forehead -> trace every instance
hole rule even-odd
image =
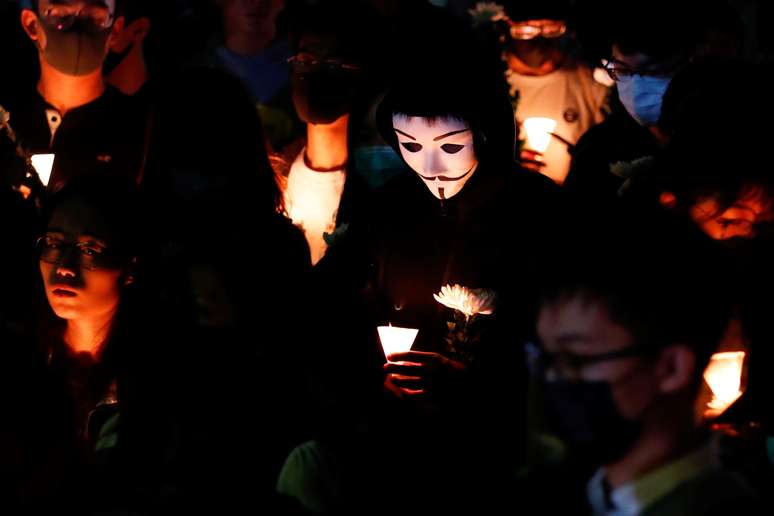
[[[408,133],[414,136],[423,135],[427,136],[432,135],[436,136],[455,131],[465,130],[470,128],[469,124],[462,120],[454,118],[443,117],[433,118],[410,116],[399,114],[393,114],[393,127],[400,130]]]
[[[539,313],[537,329],[541,339],[547,348],[552,349],[564,348],[587,349],[601,352],[628,346],[633,339],[631,333],[621,325],[613,321],[606,306],[601,302],[585,296],[575,295],[542,306]]]
[[[93,206],[82,198],[74,196],[63,201],[56,207],[47,226],[49,230],[55,229],[63,232],[68,235],[75,237],[85,235],[101,238],[106,240],[110,240],[112,235],[101,213]]]
[[[39,0],[38,4],[40,9],[44,9],[49,6],[58,5],[83,6],[89,5],[107,7],[111,13],[115,11],[115,6],[116,0]]]
[[[652,56],[638,52],[630,54],[624,54],[616,43],[612,45],[612,56],[613,60],[624,64],[632,68],[637,68],[646,67],[650,65],[657,64],[664,61],[652,57]]]

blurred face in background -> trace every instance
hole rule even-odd
[[[268,27],[274,27],[278,16],[284,6],[284,0],[221,0],[220,4],[223,14],[226,32],[230,34],[237,33],[255,33],[263,31]]]

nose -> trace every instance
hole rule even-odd
[[[56,266],[55,272],[57,277],[64,278],[74,278],[77,274],[76,269],[62,264]]]
[[[429,150],[425,152],[424,161],[424,174],[432,176],[439,175],[444,172],[443,163],[441,159],[438,151],[434,150]]]

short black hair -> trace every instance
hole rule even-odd
[[[683,344],[692,348],[697,357],[696,386],[700,384],[702,371],[719,344],[731,314],[730,286],[717,271],[723,269],[719,247],[688,220],[675,218],[662,211],[644,212],[638,207],[615,205],[597,213],[586,207],[582,223],[569,222],[558,242],[547,251],[544,261],[545,277],[541,290],[541,306],[554,306],[566,300],[578,297],[602,304],[607,310],[612,320],[626,328],[633,337],[635,344],[657,350],[673,344]]]
[[[610,4],[608,10],[610,14],[606,22],[606,31],[611,45],[616,44],[624,55],[640,53],[658,59],[667,59],[676,55],[694,53],[704,35],[704,23],[701,6],[696,0],[685,0],[678,2],[667,0],[635,0],[624,5],[608,0]]]
[[[397,140],[392,127],[392,115],[397,114],[434,119],[459,119],[469,123],[473,133],[475,150],[479,161],[495,162],[505,169],[514,162],[515,123],[512,106],[506,90],[500,69],[485,58],[475,34],[450,14],[431,10],[412,20],[413,25],[406,27],[395,51],[404,61],[397,64],[390,88],[377,109],[377,125],[386,142],[397,149]]]

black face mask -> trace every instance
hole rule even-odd
[[[611,384],[607,382],[583,382],[558,381],[544,383],[544,392],[548,422],[558,436],[566,440],[573,452],[577,453],[579,458],[597,465],[610,463],[624,456],[630,449],[642,431],[642,422],[625,419],[618,411],[613,398]]]
[[[293,100],[296,111],[300,119],[306,123],[315,124],[329,124],[350,112],[355,91],[355,82],[348,74],[326,71],[315,71],[310,73],[294,75],[292,80]]]
[[[104,60],[103,69],[104,75],[108,75],[120,65],[132,50],[134,47],[135,43],[130,43],[123,51],[119,53],[114,52],[110,51]]]
[[[97,29],[88,22],[79,20],[66,30],[58,30],[49,24],[42,23],[46,37],[46,46],[43,51],[46,62],[61,73],[72,76],[82,76],[92,73],[101,67],[105,56],[106,45],[111,29]]]

